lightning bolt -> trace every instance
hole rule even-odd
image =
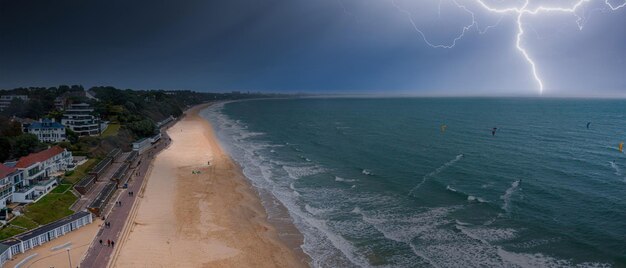
[[[400,12],[406,15],[413,28],[421,37],[426,44],[431,47],[436,48],[452,48],[456,46],[457,42],[463,38],[468,31],[474,27],[478,30],[479,34],[484,34],[490,29],[498,25],[501,19],[495,25],[491,25],[487,27],[481,31],[475,18],[475,13],[471,11],[463,5],[459,4],[456,0],[452,0],[457,6],[462,9],[466,12],[471,16],[471,23],[463,26],[462,31],[448,44],[435,44],[428,39],[426,35],[417,25],[413,19],[413,15],[409,11],[404,9],[397,4],[395,0],[391,0],[392,5]],[[440,0],[438,8],[439,16],[440,14],[441,2]]]
[[[578,9],[585,4],[594,0],[579,0],[568,6],[563,7],[557,6],[545,6],[541,5],[534,8],[529,8],[530,0],[525,0],[522,6],[517,6],[501,8],[496,8],[489,5],[482,0],[472,0],[486,11],[503,15],[512,14],[516,16],[516,24],[517,28],[516,41],[516,48],[521,54],[530,67],[532,75],[538,86],[539,93],[542,94],[544,89],[544,84],[538,72],[536,63],[522,44],[522,40],[525,32],[523,23],[523,19],[529,15],[537,15],[541,13],[570,13],[577,17],[577,27],[582,31],[584,24],[584,18],[577,14]],[[472,27],[476,27],[480,35],[498,24],[487,27],[484,31],[480,30],[476,21],[474,13],[465,6],[457,2],[457,0],[451,0],[455,5],[471,15],[472,20],[470,24],[463,26],[461,33],[454,38],[449,44],[435,44],[428,40],[425,34],[416,24],[411,13],[398,5],[395,0],[391,0],[392,5],[401,13],[406,15],[414,29],[428,46],[435,48],[454,48],[456,45]],[[613,11],[615,11],[626,6],[626,1],[618,5],[614,5],[608,0],[604,0],[604,5]]]

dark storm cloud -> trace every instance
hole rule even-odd
[[[453,49],[434,49],[427,46],[418,36],[405,17],[387,1],[378,0],[346,1],[329,0],[309,1],[300,0],[230,1],[12,1],[0,0],[0,88],[81,83],[85,85],[114,85],[119,87],[212,90],[242,90],[334,92],[352,92],[450,94],[490,94],[533,93],[536,86],[529,73],[528,65],[514,48],[515,25],[512,18],[505,17],[497,27],[482,36],[472,31]],[[561,18],[558,30],[541,28],[541,19],[529,21],[534,31],[526,36],[529,50],[535,57],[548,89],[561,93],[576,92],[618,92],[626,86],[626,80],[623,76],[625,47],[624,26],[626,14],[623,10],[610,14],[598,13],[591,17],[584,31],[573,30],[570,18]],[[404,1],[406,7],[419,14],[420,26],[436,40],[449,41],[469,18],[456,10],[432,16],[436,11],[426,2]]]

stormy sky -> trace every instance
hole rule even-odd
[[[256,0],[118,1],[67,1],[0,0],[0,89],[27,86],[50,86],[62,84],[103,85],[140,89],[186,89],[206,91],[242,90],[276,92],[408,94],[415,95],[533,95],[539,92],[529,64],[515,46],[517,30],[515,14],[495,14],[486,11],[471,0]],[[521,43],[535,63],[547,95],[587,95],[626,96],[626,7],[615,11],[606,8],[603,0],[592,1],[573,14],[553,13],[526,16],[523,21],[524,34]],[[413,26],[411,19],[432,45],[449,45],[472,20],[472,12],[476,22],[452,48],[434,48],[429,46]],[[521,1],[494,1],[486,3],[520,6]],[[573,1],[547,1],[556,5],[569,6]],[[580,30],[576,21],[580,16],[584,27]]]

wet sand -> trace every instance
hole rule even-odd
[[[267,222],[267,216],[258,196],[246,180],[240,169],[221,148],[208,122],[196,114],[205,106],[191,108],[184,118],[167,131],[173,142],[170,147],[157,155],[150,170],[145,187],[139,194],[137,206],[126,224],[126,230],[117,253],[112,262],[112,267],[306,267],[306,258],[279,238],[276,228]]]

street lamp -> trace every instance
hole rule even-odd
[[[70,254],[70,248],[67,248],[66,250],[68,255],[69,267],[72,268],[72,266]]]

